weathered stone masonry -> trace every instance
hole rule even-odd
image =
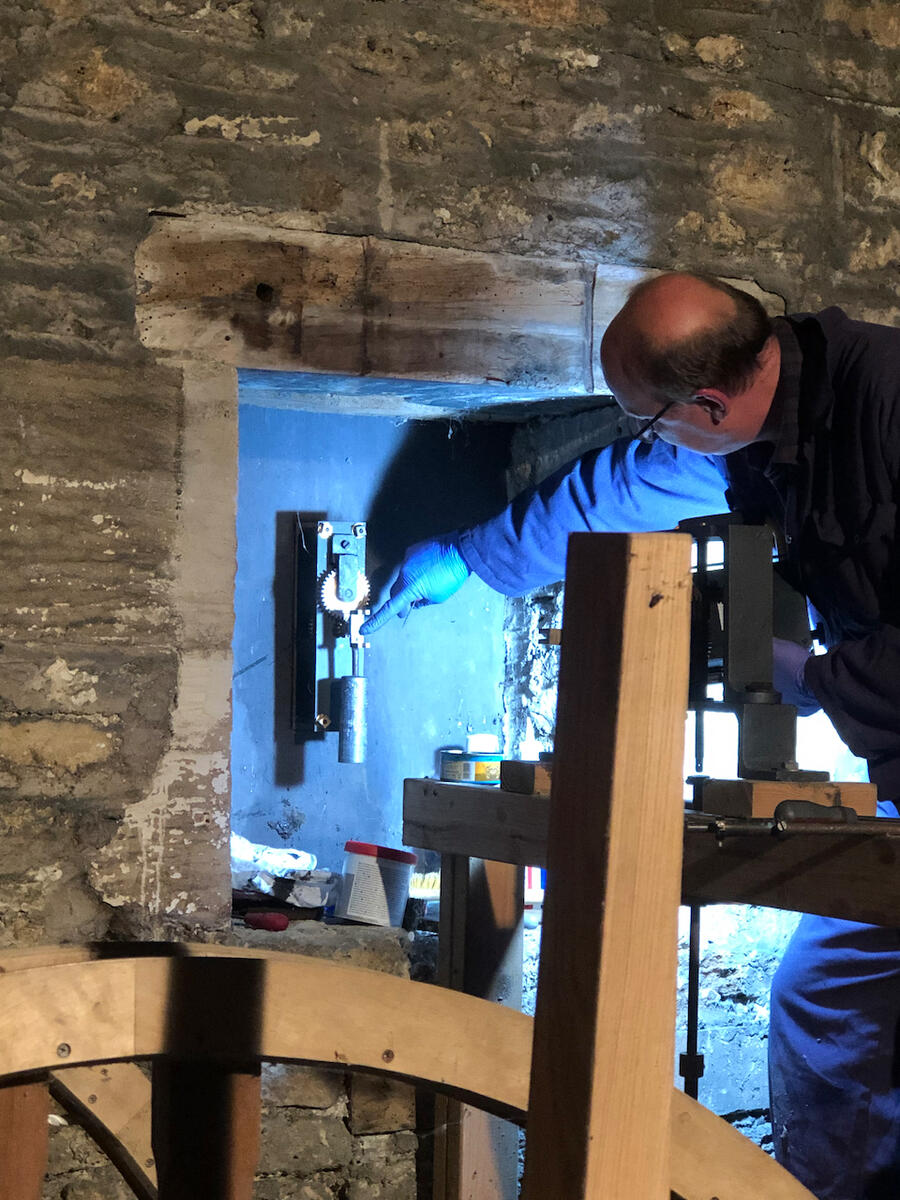
[[[179,364],[154,361],[135,335],[133,262],[153,212],[249,214],[258,223],[419,240],[426,243],[667,267],[687,263],[756,280],[795,308],[839,300],[859,315],[895,320],[898,237],[893,216],[900,189],[897,101],[900,30],[894,6],[831,0],[815,5],[744,1],[716,12],[671,4],[520,0],[464,5],[344,2],[330,4],[141,2],[128,5],[48,0],[4,7],[2,336],[3,340],[2,538],[7,597],[2,620],[3,941],[96,935],[115,922],[135,931],[219,920],[226,899],[207,876],[221,858],[227,797],[227,708],[172,718],[187,689],[227,688],[229,515],[215,525],[221,603],[211,620],[192,618],[183,552],[195,501],[184,492],[185,437],[195,420],[228,423],[215,383],[186,400]],[[218,480],[228,506],[233,450],[223,432],[201,474]]]
[[[0,5],[3,69],[0,81],[0,342],[0,560],[3,564],[0,665],[0,946],[104,936],[201,933],[221,926],[227,914],[228,704],[235,436],[233,375],[210,364],[169,361],[144,349],[136,335],[134,259],[156,213],[226,215],[258,224],[419,241],[427,244],[664,268],[690,265],[756,281],[796,310],[838,301],[857,316],[896,323],[900,182],[900,15],[886,0],[727,0],[717,9],[655,0],[500,0],[454,4],[425,0],[237,0],[25,0]]]

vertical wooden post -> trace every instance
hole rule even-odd
[[[445,855],[442,862],[441,921],[439,936],[439,982],[443,985],[517,1008],[521,1007],[523,940],[524,868],[510,864],[474,859],[459,855]],[[438,1097],[436,1101],[434,1185],[434,1200],[516,1200],[518,1152],[516,1127],[474,1107]]]
[[[681,869],[683,743],[688,674],[690,578],[690,537],[674,534],[576,535],[570,537],[548,853],[548,878],[535,1031],[524,1190],[526,1200],[669,1200],[669,1112],[672,1084],[677,927]]]
[[[40,1200],[47,1166],[48,1143],[49,1090],[46,1081],[25,1084],[0,1086],[0,1200]]]
[[[252,1200],[255,1174],[260,1146],[260,1076],[258,1070],[239,1071],[209,1063],[161,1060],[153,1065],[152,1138],[158,1176],[159,1200]]]
[[[441,871],[437,984],[461,992],[464,982],[465,919],[469,860],[465,855],[442,854]],[[445,1096],[436,1095],[434,1108],[433,1200],[459,1200],[460,1104]]]
[[[152,1137],[161,1200],[251,1200],[260,1142],[261,1095],[258,1057],[262,1027],[266,967],[262,960],[234,958],[190,958],[176,948],[166,980],[166,1054],[153,1064]]]

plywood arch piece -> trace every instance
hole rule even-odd
[[[671,1112],[672,1182],[673,1200],[764,1200],[816,1200],[811,1192],[754,1143],[704,1106],[675,1089]]]
[[[47,953],[0,962],[0,1077],[119,1059],[186,1056],[250,1062],[264,1060],[314,1062],[379,1072],[426,1083],[464,1099],[475,1097],[500,1114],[520,1119],[526,1110],[531,1031],[531,1018],[469,996],[375,972],[299,955],[225,951],[218,947],[178,947],[176,953],[130,958],[90,958],[91,953],[62,947],[57,965]]]
[[[165,1054],[324,1063],[400,1076],[461,1097],[525,1124],[531,1055],[532,1020],[523,1014],[467,995],[374,972],[297,955],[198,945],[147,948],[141,957],[97,957],[123,953],[126,947],[63,947],[6,955],[0,962],[0,1078],[41,1071],[96,1062],[147,1058]],[[673,1088],[671,1109],[672,1193],[682,1200],[814,1200],[813,1195],[750,1141],[706,1109]]]

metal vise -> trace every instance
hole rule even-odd
[[[678,528],[693,536],[697,555],[692,597],[689,706],[697,712],[697,761],[702,763],[703,711],[734,711],[738,721],[738,775],[745,779],[794,781],[828,780],[828,772],[798,770],[796,759],[796,708],[780,703],[780,694],[773,689],[772,643],[774,634],[809,642],[808,615],[804,598],[781,579],[774,570],[775,538],[770,525],[747,524],[735,513],[682,521]],[[709,698],[715,684],[721,686],[721,699]]]

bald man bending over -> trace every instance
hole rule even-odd
[[[826,653],[814,657],[792,642],[775,641],[774,685],[803,715],[824,708],[852,752],[868,760],[870,777],[878,786],[880,815],[896,816],[900,789],[900,556],[897,543],[900,490],[900,330],[851,320],[839,308],[771,320],[755,299],[711,277],[673,272],[640,284],[611,323],[601,344],[601,359],[607,384],[624,412],[644,423],[639,435],[585,455],[521,496],[491,521],[419,544],[408,551],[388,599],[363,629],[373,633],[394,615],[448,599],[473,572],[504,595],[519,595],[563,577],[568,534],[577,531],[641,531],[673,528],[680,520],[735,509],[751,520],[770,520],[779,532],[781,569],[815,610]],[[770,1090],[776,1156],[821,1200],[896,1200],[900,1193],[900,931],[806,915],[802,919],[773,982],[769,1046]]]

